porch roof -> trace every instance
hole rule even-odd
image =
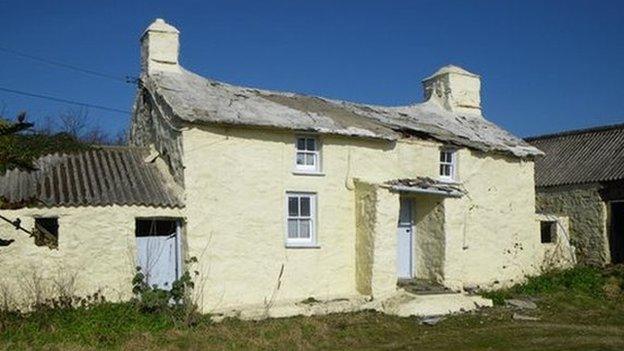
[[[385,182],[384,185],[395,191],[404,192],[418,193],[451,197],[462,197],[467,192],[459,185],[454,183],[444,182],[427,177],[417,177],[415,178],[407,178],[392,180]]]

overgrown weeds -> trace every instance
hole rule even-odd
[[[582,266],[579,266],[564,270],[554,270],[543,274],[539,276],[528,277],[525,283],[519,284],[507,289],[498,290],[484,293],[484,296],[492,299],[495,305],[503,305],[507,299],[517,296],[551,295],[561,293],[570,293],[593,299],[618,298],[622,298],[621,293],[624,282],[624,268],[621,266],[610,269],[602,270],[594,267]]]
[[[88,345],[105,349],[122,343],[137,332],[146,333],[155,333],[174,328],[189,329],[199,325],[210,323],[209,316],[201,315],[192,299],[193,277],[199,275],[196,271],[192,274],[187,270],[174,282],[169,290],[147,285],[145,275],[138,269],[133,281],[134,298],[127,302],[117,303],[109,302],[100,291],[86,296],[75,296],[75,276],[64,274],[52,279],[52,284],[48,284],[36,270],[24,278],[21,285],[22,290],[27,293],[31,303],[21,310],[9,303],[11,297],[8,291],[0,290],[0,295],[7,295],[0,307],[0,337],[6,345],[18,345],[27,344],[36,348],[44,346],[48,343]],[[190,267],[197,260],[192,258],[186,262],[186,267]]]

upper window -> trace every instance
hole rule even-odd
[[[317,138],[309,136],[299,136],[296,140],[296,152],[295,167],[297,171],[306,172],[320,172],[320,158],[319,143]]]
[[[440,179],[445,180],[455,180],[456,164],[456,155],[454,150],[445,149],[440,151],[440,165],[439,171]]]
[[[287,246],[307,246],[314,245],[316,241],[315,228],[316,198],[316,194],[304,193],[287,193],[287,225],[286,242]]]

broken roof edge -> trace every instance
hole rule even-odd
[[[266,102],[280,105],[262,95],[277,95],[287,97],[302,97],[314,99],[348,108],[365,111],[370,114],[383,114],[383,110],[399,114],[406,114],[402,111],[436,108],[431,113],[452,114],[454,118],[462,119],[462,115],[447,111],[434,101],[429,100],[409,105],[391,106],[373,105],[298,93],[278,91],[235,85],[219,81],[201,76],[180,66],[180,72],[160,72],[142,77],[143,88],[148,89],[168,106],[174,118],[182,122],[187,126],[196,124],[262,128],[282,130],[292,130],[300,132],[311,132],[323,134],[331,134],[352,137],[369,138],[396,141],[406,137],[408,130],[422,139],[424,135],[433,140],[479,151],[524,159],[534,159],[534,157],[544,155],[542,151],[518,138],[488,120],[484,122],[518,140],[519,144],[511,145],[505,142],[488,142],[480,140],[474,140],[467,136],[456,134],[437,125],[411,120],[411,123],[421,124],[421,127],[403,126],[362,114],[360,118],[367,123],[371,122],[388,131],[381,133],[356,127],[338,128],[298,128],[286,125],[278,125],[269,121],[238,121],[231,118],[227,120],[203,120],[199,117],[191,118],[180,114],[175,106],[160,90],[178,92],[183,90],[164,86],[158,82],[159,78],[174,75],[181,77],[186,74],[204,80],[217,87],[221,86],[230,89],[240,89],[246,92],[255,94]]]

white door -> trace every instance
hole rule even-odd
[[[138,262],[142,272],[145,276],[146,281],[149,286],[156,286],[161,289],[170,290],[173,282],[179,277],[180,258],[179,226],[177,225],[169,232],[163,232],[145,236],[137,236]]]
[[[412,212],[412,200],[403,198],[400,198],[400,209],[397,233],[397,262],[396,260],[398,278],[413,278],[412,267],[413,243],[413,227]]]

